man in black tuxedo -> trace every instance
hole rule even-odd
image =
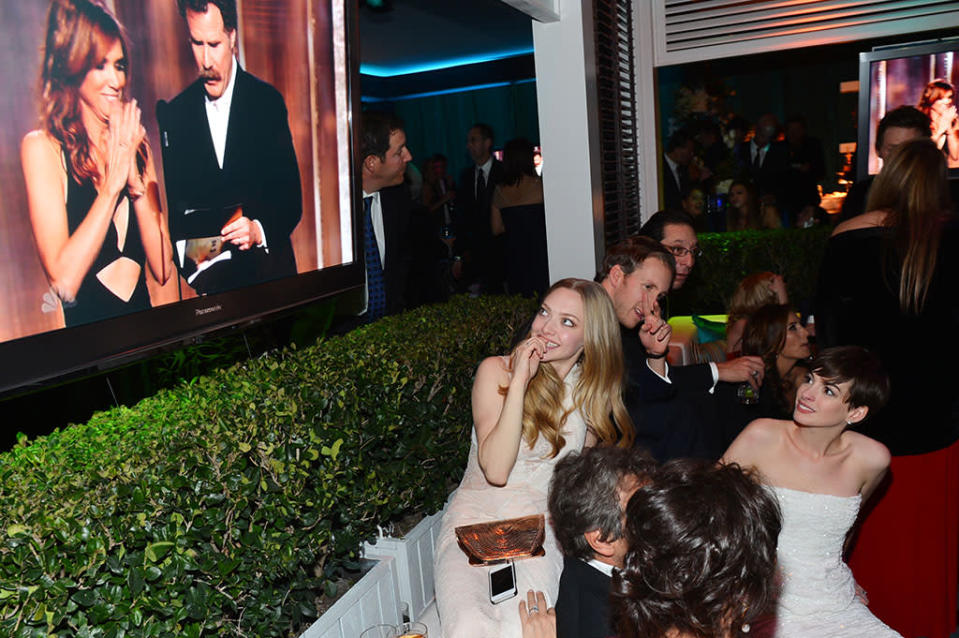
[[[564,565],[555,606],[558,638],[604,638],[614,635],[609,612],[610,584],[613,569],[622,568],[627,548],[624,532],[625,506],[638,487],[646,482],[656,466],[654,461],[641,452],[615,447],[589,447],[578,453],[572,453],[558,462],[551,480],[548,501],[550,520],[558,542],[564,554]]]
[[[667,142],[663,158],[662,183],[665,209],[681,209],[683,198],[690,186],[688,167],[694,155],[694,139],[684,130],[680,129],[672,134]]]
[[[404,310],[411,258],[409,239],[410,214],[413,205],[407,188],[403,182],[406,165],[412,158],[406,146],[406,138],[402,122],[395,115],[378,112],[363,112],[361,124],[361,141],[363,204],[363,224],[367,279],[365,311],[362,316],[366,321],[372,321],[386,314],[391,314]]]
[[[178,0],[179,13],[185,18],[199,78],[168,104],[159,103],[158,113],[170,215],[172,237],[181,274],[198,294],[209,294],[297,273],[290,236],[302,215],[300,179],[283,97],[272,87],[242,70],[235,59],[237,19],[235,0]]]
[[[463,262],[461,283],[478,283],[480,292],[488,293],[504,292],[505,260],[502,237],[494,237],[491,230],[490,213],[493,193],[503,176],[503,164],[492,156],[493,132],[490,126],[478,122],[469,129],[467,140],[467,149],[474,164],[462,172],[456,200],[456,252]]]
[[[694,264],[698,247],[691,219],[683,212],[661,211],[650,218],[640,231],[645,235],[632,237],[609,248],[597,280],[609,294],[620,324],[627,379],[624,401],[636,428],[635,444],[647,450],[659,461],[685,457],[716,459],[725,449],[720,449],[718,424],[711,425],[702,406],[718,381],[760,385],[764,368],[760,357],[741,357],[730,361],[670,367],[665,361],[672,330],[664,320],[661,306],[669,290],[681,287]]]
[[[781,198],[782,185],[789,163],[788,145],[782,141],[777,141],[780,131],[778,119],[771,112],[763,115],[757,120],[753,138],[748,142],[744,142],[734,147],[734,154],[741,178],[750,180],[756,187],[760,198],[764,198],[772,203],[783,204],[775,201],[777,197]]]

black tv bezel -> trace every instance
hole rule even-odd
[[[881,46],[859,54],[859,92],[857,148],[857,181],[869,178],[868,167],[870,148],[870,98],[871,64],[880,61],[933,54],[959,50],[959,38],[948,38]],[[949,169],[949,178],[954,179],[959,178],[959,168]]]
[[[351,196],[350,225],[353,261],[213,295],[183,300],[145,310],[75,327],[63,328],[11,340],[0,343],[0,399],[40,390],[55,383],[95,373],[139,360],[165,348],[192,343],[201,336],[228,328],[257,322],[267,317],[362,286],[365,280],[365,268],[357,211],[362,200],[360,169],[358,126],[361,109],[359,71],[359,30],[356,2],[344,0],[344,16],[347,74],[347,113],[349,136],[350,171],[348,188]]]

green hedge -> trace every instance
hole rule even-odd
[[[0,459],[0,634],[12,636],[282,636],[294,633],[315,617],[315,602],[342,569],[353,564],[360,541],[373,537],[376,526],[415,510],[437,511],[462,471],[469,442],[471,381],[481,357],[505,350],[514,328],[531,315],[531,302],[504,298],[458,299],[394,317],[307,348],[281,351],[210,374],[129,407],[96,414],[90,421],[17,446]]]
[[[784,275],[793,305],[799,306],[813,299],[819,269],[826,243],[832,228],[827,226],[810,229],[795,229],[699,234],[698,240],[703,252],[685,286],[679,291],[670,295],[670,315],[725,313],[728,301],[739,282],[747,275],[763,271],[771,271]]]

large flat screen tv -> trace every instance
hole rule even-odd
[[[922,96],[943,97],[948,93],[952,94],[951,106],[956,107],[956,95],[954,89],[959,83],[959,38],[901,45],[887,46],[860,53],[859,90],[859,114],[857,147],[858,163],[857,169],[858,179],[878,173],[882,163],[875,149],[877,125],[887,112],[904,105],[914,106],[929,111]],[[949,158],[950,177],[959,176],[959,149],[950,149],[946,142],[944,150]],[[944,101],[932,108],[941,110]]]
[[[230,3],[209,2],[206,12],[179,12],[176,0],[48,0],[32,3],[3,0],[5,17],[0,26],[6,52],[0,68],[6,90],[0,105],[0,255],[0,396],[23,391],[56,379],[96,370],[214,330],[249,321],[362,284],[363,270],[353,212],[359,193],[355,178],[353,113],[358,113],[355,4],[349,0],[236,0],[236,17],[230,16]],[[136,128],[130,100],[138,102],[143,133]]]

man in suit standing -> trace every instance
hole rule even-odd
[[[408,237],[412,204],[408,189],[403,182],[406,165],[413,158],[406,146],[406,138],[402,122],[395,115],[378,112],[366,112],[362,114],[361,141],[363,204],[363,222],[366,268],[366,308],[362,316],[367,321],[373,321],[386,314],[393,314],[404,309],[411,257]]]
[[[780,131],[778,119],[771,112],[761,116],[757,121],[753,138],[748,142],[740,143],[733,151],[742,178],[751,180],[756,187],[760,198],[770,203],[783,204],[776,201],[777,196],[781,197],[782,182],[788,167],[789,156],[787,143],[777,140]]]
[[[185,18],[199,78],[168,104],[157,104],[173,239],[180,273],[198,294],[209,294],[297,273],[290,235],[302,216],[301,184],[284,101],[277,90],[241,69],[236,60],[237,16],[235,0],[178,0],[179,13]]]
[[[664,206],[668,209],[681,209],[683,196],[690,186],[689,172],[688,168],[694,154],[694,140],[686,131],[681,129],[673,133],[667,141],[663,158],[663,185]]]
[[[564,565],[555,606],[558,638],[604,638],[614,635],[609,612],[610,583],[613,570],[621,567],[628,548],[624,534],[625,507],[634,492],[648,480],[655,467],[655,461],[641,452],[611,446],[586,448],[580,453],[572,453],[557,462],[550,485],[548,500],[550,520],[564,556]]]
[[[497,184],[502,181],[503,165],[492,156],[493,132],[490,126],[478,122],[469,129],[466,148],[475,164],[463,170],[457,194],[457,244],[456,251],[464,263],[461,281],[468,285],[478,278],[479,290],[485,293],[498,293],[504,290],[505,271],[503,237],[493,237],[490,219],[490,211],[493,193]]]

